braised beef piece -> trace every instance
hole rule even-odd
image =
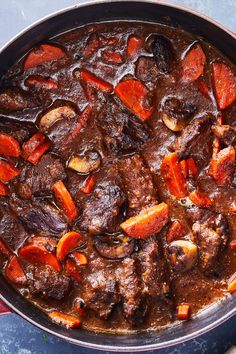
[[[66,232],[68,228],[67,222],[61,212],[57,209],[49,202],[41,200],[37,200],[29,201],[23,200],[16,196],[12,196],[9,201],[10,206],[13,211],[19,218],[23,223],[29,231],[37,232],[38,234],[50,236],[59,236]]]
[[[235,145],[236,143],[236,128],[233,127],[229,125],[214,125],[216,126],[212,126],[212,131],[213,131],[215,136],[221,140],[225,145]]]
[[[156,83],[158,75],[157,65],[156,64],[155,59],[148,57],[142,56],[140,57],[139,57],[136,63],[135,72],[135,74],[136,78],[142,81],[146,84],[147,82],[150,86],[150,82],[152,84],[151,87]]]
[[[142,146],[143,143],[147,140],[149,136],[147,128],[145,124],[141,122],[131,113],[114,102],[109,100],[98,115],[97,120],[103,134],[105,144],[109,152],[120,153],[125,153],[134,151]]]
[[[179,153],[181,158],[187,158],[190,156],[196,159],[200,163],[204,163],[206,164],[209,160],[211,156],[212,152],[212,140],[213,140],[211,132],[211,117],[207,116],[202,118],[196,119],[193,123],[188,125],[182,132],[180,136],[175,140],[174,144],[170,148]]]
[[[120,297],[117,290],[117,283],[114,271],[114,269],[111,264],[104,263],[101,259],[95,259],[90,262],[90,267],[91,271],[85,278],[84,276],[82,297],[85,303],[86,307],[94,311],[99,317],[103,319],[107,319],[111,313],[115,305],[120,301]]]
[[[100,41],[99,37],[97,33],[92,33],[89,37],[86,43],[86,45],[83,52],[83,58],[85,59],[89,58],[96,53],[100,46]]]
[[[33,195],[38,196],[46,196],[50,195],[54,184],[58,181],[66,179],[66,175],[64,167],[60,159],[55,156],[50,154],[45,154],[47,155],[43,155],[37,165],[33,166],[31,164],[25,165],[21,172],[19,179],[17,182],[17,189],[20,196],[25,199],[30,199]]]
[[[171,41],[166,37],[160,34],[155,34],[150,37],[148,41],[148,46],[151,51],[152,51],[159,71],[164,74],[169,74],[173,69],[176,62],[176,54],[173,46]]]
[[[24,125],[21,123],[5,117],[0,117],[0,132],[7,133],[8,133],[13,137],[21,144],[25,141],[32,135],[35,133],[35,128],[33,124],[31,123],[24,122]]]
[[[5,112],[13,112],[22,110],[26,108],[30,108],[37,107],[40,103],[40,98],[38,97],[36,98],[29,95],[28,92],[22,90],[17,87],[10,87],[12,88],[8,88],[1,90],[0,95],[0,111]]]
[[[70,287],[70,279],[66,276],[53,270],[50,266],[46,266],[42,267],[34,267],[33,275],[33,279],[30,279],[30,291],[35,295],[40,296],[46,299],[51,298],[58,300],[63,299],[68,292]]]
[[[4,205],[0,205],[0,239],[4,239],[3,240],[8,247],[13,251],[15,251],[22,245],[24,241],[28,236],[28,234],[24,228],[20,221],[8,206],[3,204]]]
[[[123,179],[124,184],[124,188],[128,198],[129,207],[129,211],[130,215],[136,214],[146,207],[156,204],[157,202],[155,187],[153,183],[152,176],[149,170],[145,165],[140,155],[135,154],[131,157],[125,158],[119,161],[119,170]]]

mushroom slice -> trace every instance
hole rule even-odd
[[[94,242],[94,244],[95,248],[100,255],[105,258],[110,259],[121,259],[130,256],[133,252],[135,248],[135,240],[123,235],[118,235],[120,236],[116,237],[109,235],[111,236],[99,236],[95,237]]]
[[[93,151],[89,150],[85,152],[83,156],[75,156],[71,158],[68,164],[68,167],[80,173],[85,174],[89,173],[95,170],[100,166],[101,162],[101,157],[99,153],[95,151]]]
[[[185,240],[178,240],[171,242],[167,249],[168,254],[171,265],[174,271],[179,272],[184,272],[189,270],[192,269],[196,262],[197,261],[198,249],[196,245],[193,242]]]
[[[74,109],[68,105],[64,105],[66,106],[61,106],[53,109],[44,114],[40,120],[40,130],[44,132],[48,131],[49,128],[56,122],[66,117],[67,118],[71,118],[76,115],[76,113]]]
[[[169,129],[175,132],[179,132],[180,131],[188,124],[189,120],[193,115],[196,111],[196,107],[193,105],[189,103],[185,102],[181,102],[179,99],[175,98],[168,98],[165,102],[162,111],[161,116],[164,123]]]

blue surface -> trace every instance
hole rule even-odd
[[[0,354],[42,354],[55,353],[60,354],[65,353],[72,354],[76,353],[91,354],[105,353],[97,351],[85,349],[69,344],[34,327],[16,315],[0,316]],[[4,0],[0,0],[0,47],[21,30],[38,19],[50,13],[76,3],[80,1],[68,0]],[[236,316],[216,329],[196,339],[175,347],[158,351],[158,353],[180,354],[197,353],[221,354],[233,345],[236,345]],[[202,12],[212,17],[223,24],[229,29],[236,32],[236,0],[182,0],[173,2],[184,5]]]

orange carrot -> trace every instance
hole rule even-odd
[[[18,285],[24,285],[27,281],[25,274],[21,266],[17,257],[17,256],[14,255],[9,261],[5,269],[5,273],[8,279],[12,282]]]
[[[12,157],[19,157],[20,155],[20,147],[18,141],[8,134],[2,133],[0,135],[0,155],[2,155]]]
[[[188,304],[180,304],[177,309],[177,316],[179,320],[184,320],[189,319],[190,315],[190,305]]]
[[[73,200],[69,192],[62,181],[59,181],[55,183],[53,187],[55,195],[56,198],[58,202],[62,207],[67,216],[72,223],[76,218],[78,216],[78,212],[75,205]]]
[[[236,77],[233,72],[229,66],[222,62],[216,62],[212,64],[212,75],[214,91],[216,99],[219,109],[224,110],[234,102],[236,98]]]
[[[222,149],[219,153],[215,155],[211,161],[209,171],[209,175],[213,178],[215,179],[216,183],[222,186],[229,184],[230,184],[232,179],[235,168],[235,150],[233,146],[229,146],[229,147]]]
[[[42,44],[37,47],[33,48],[29,53],[26,58],[23,65],[24,69],[27,70],[35,67],[39,65],[42,65],[49,62],[58,60],[67,56],[64,50],[57,46],[49,44]]]
[[[166,238],[167,243],[169,243],[175,240],[179,240],[180,239],[184,236],[185,236],[187,232],[186,233],[186,228],[177,220],[175,220],[171,225],[167,233]]]
[[[36,133],[22,145],[22,157],[27,160],[28,157],[45,141],[46,137],[46,136],[40,133]]]
[[[213,201],[204,193],[199,190],[192,191],[189,195],[190,200],[196,205],[200,207],[209,207],[213,205]]]
[[[7,186],[1,182],[0,183],[0,196],[7,196],[9,194],[9,190]]]
[[[64,326],[67,328],[72,328],[70,329],[77,328],[81,325],[81,321],[76,317],[71,315],[65,314],[61,312],[57,311],[53,311],[48,314],[52,321],[56,323]]]
[[[42,89],[55,90],[58,88],[58,82],[49,78],[46,78],[40,75],[31,75],[25,80],[24,84],[29,87],[42,88]]]
[[[87,177],[82,188],[81,187],[80,191],[86,194],[90,194],[95,184],[94,176],[92,175],[91,175]]]
[[[51,145],[50,141],[46,141],[36,148],[32,154],[26,159],[34,165],[37,164],[40,159],[45,152],[49,149]]]
[[[81,235],[77,232],[71,231],[62,236],[59,241],[57,247],[57,256],[58,260],[63,261],[68,254],[69,253],[75,249],[79,244],[81,240]]]
[[[135,56],[142,46],[142,39],[140,37],[136,36],[132,36],[128,38],[127,53],[128,58],[133,58]]]
[[[76,281],[79,282],[81,281],[81,278],[76,265],[75,262],[70,259],[67,259],[65,265],[65,269],[66,273]]]
[[[182,62],[183,72],[183,80],[186,82],[190,82],[195,80],[203,74],[204,68],[206,61],[206,57],[200,45],[199,44],[195,44],[194,46],[190,48],[190,49],[185,56]]]
[[[0,181],[4,183],[8,182],[9,181],[14,178],[20,174],[20,172],[16,167],[9,163],[3,160],[0,160]]]

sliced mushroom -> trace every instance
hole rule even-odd
[[[133,253],[135,246],[135,240],[123,235],[121,235],[117,237],[111,236],[97,236],[94,240],[94,245],[98,253],[103,257],[109,259],[121,259],[131,255]]]
[[[193,242],[185,240],[179,240],[171,242],[167,249],[168,254],[171,265],[174,271],[179,272],[184,272],[189,270],[192,269],[196,262],[197,261],[198,249],[196,245]]]
[[[75,110],[71,107],[67,105],[59,107],[58,107],[51,110],[44,114],[40,120],[40,130],[44,132],[45,132],[56,122],[66,117],[67,118],[71,118],[76,115],[76,114]]]
[[[161,116],[164,123],[169,129],[176,132],[180,131],[188,124],[189,120],[193,115],[196,111],[196,106],[186,102],[181,102],[179,99],[175,98],[170,98],[165,101],[164,106],[162,110]]]
[[[100,166],[101,162],[101,157],[99,153],[95,151],[93,151],[89,150],[85,152],[83,156],[75,156],[71,158],[68,164],[68,167],[80,173],[86,174],[91,172],[95,170]]]

